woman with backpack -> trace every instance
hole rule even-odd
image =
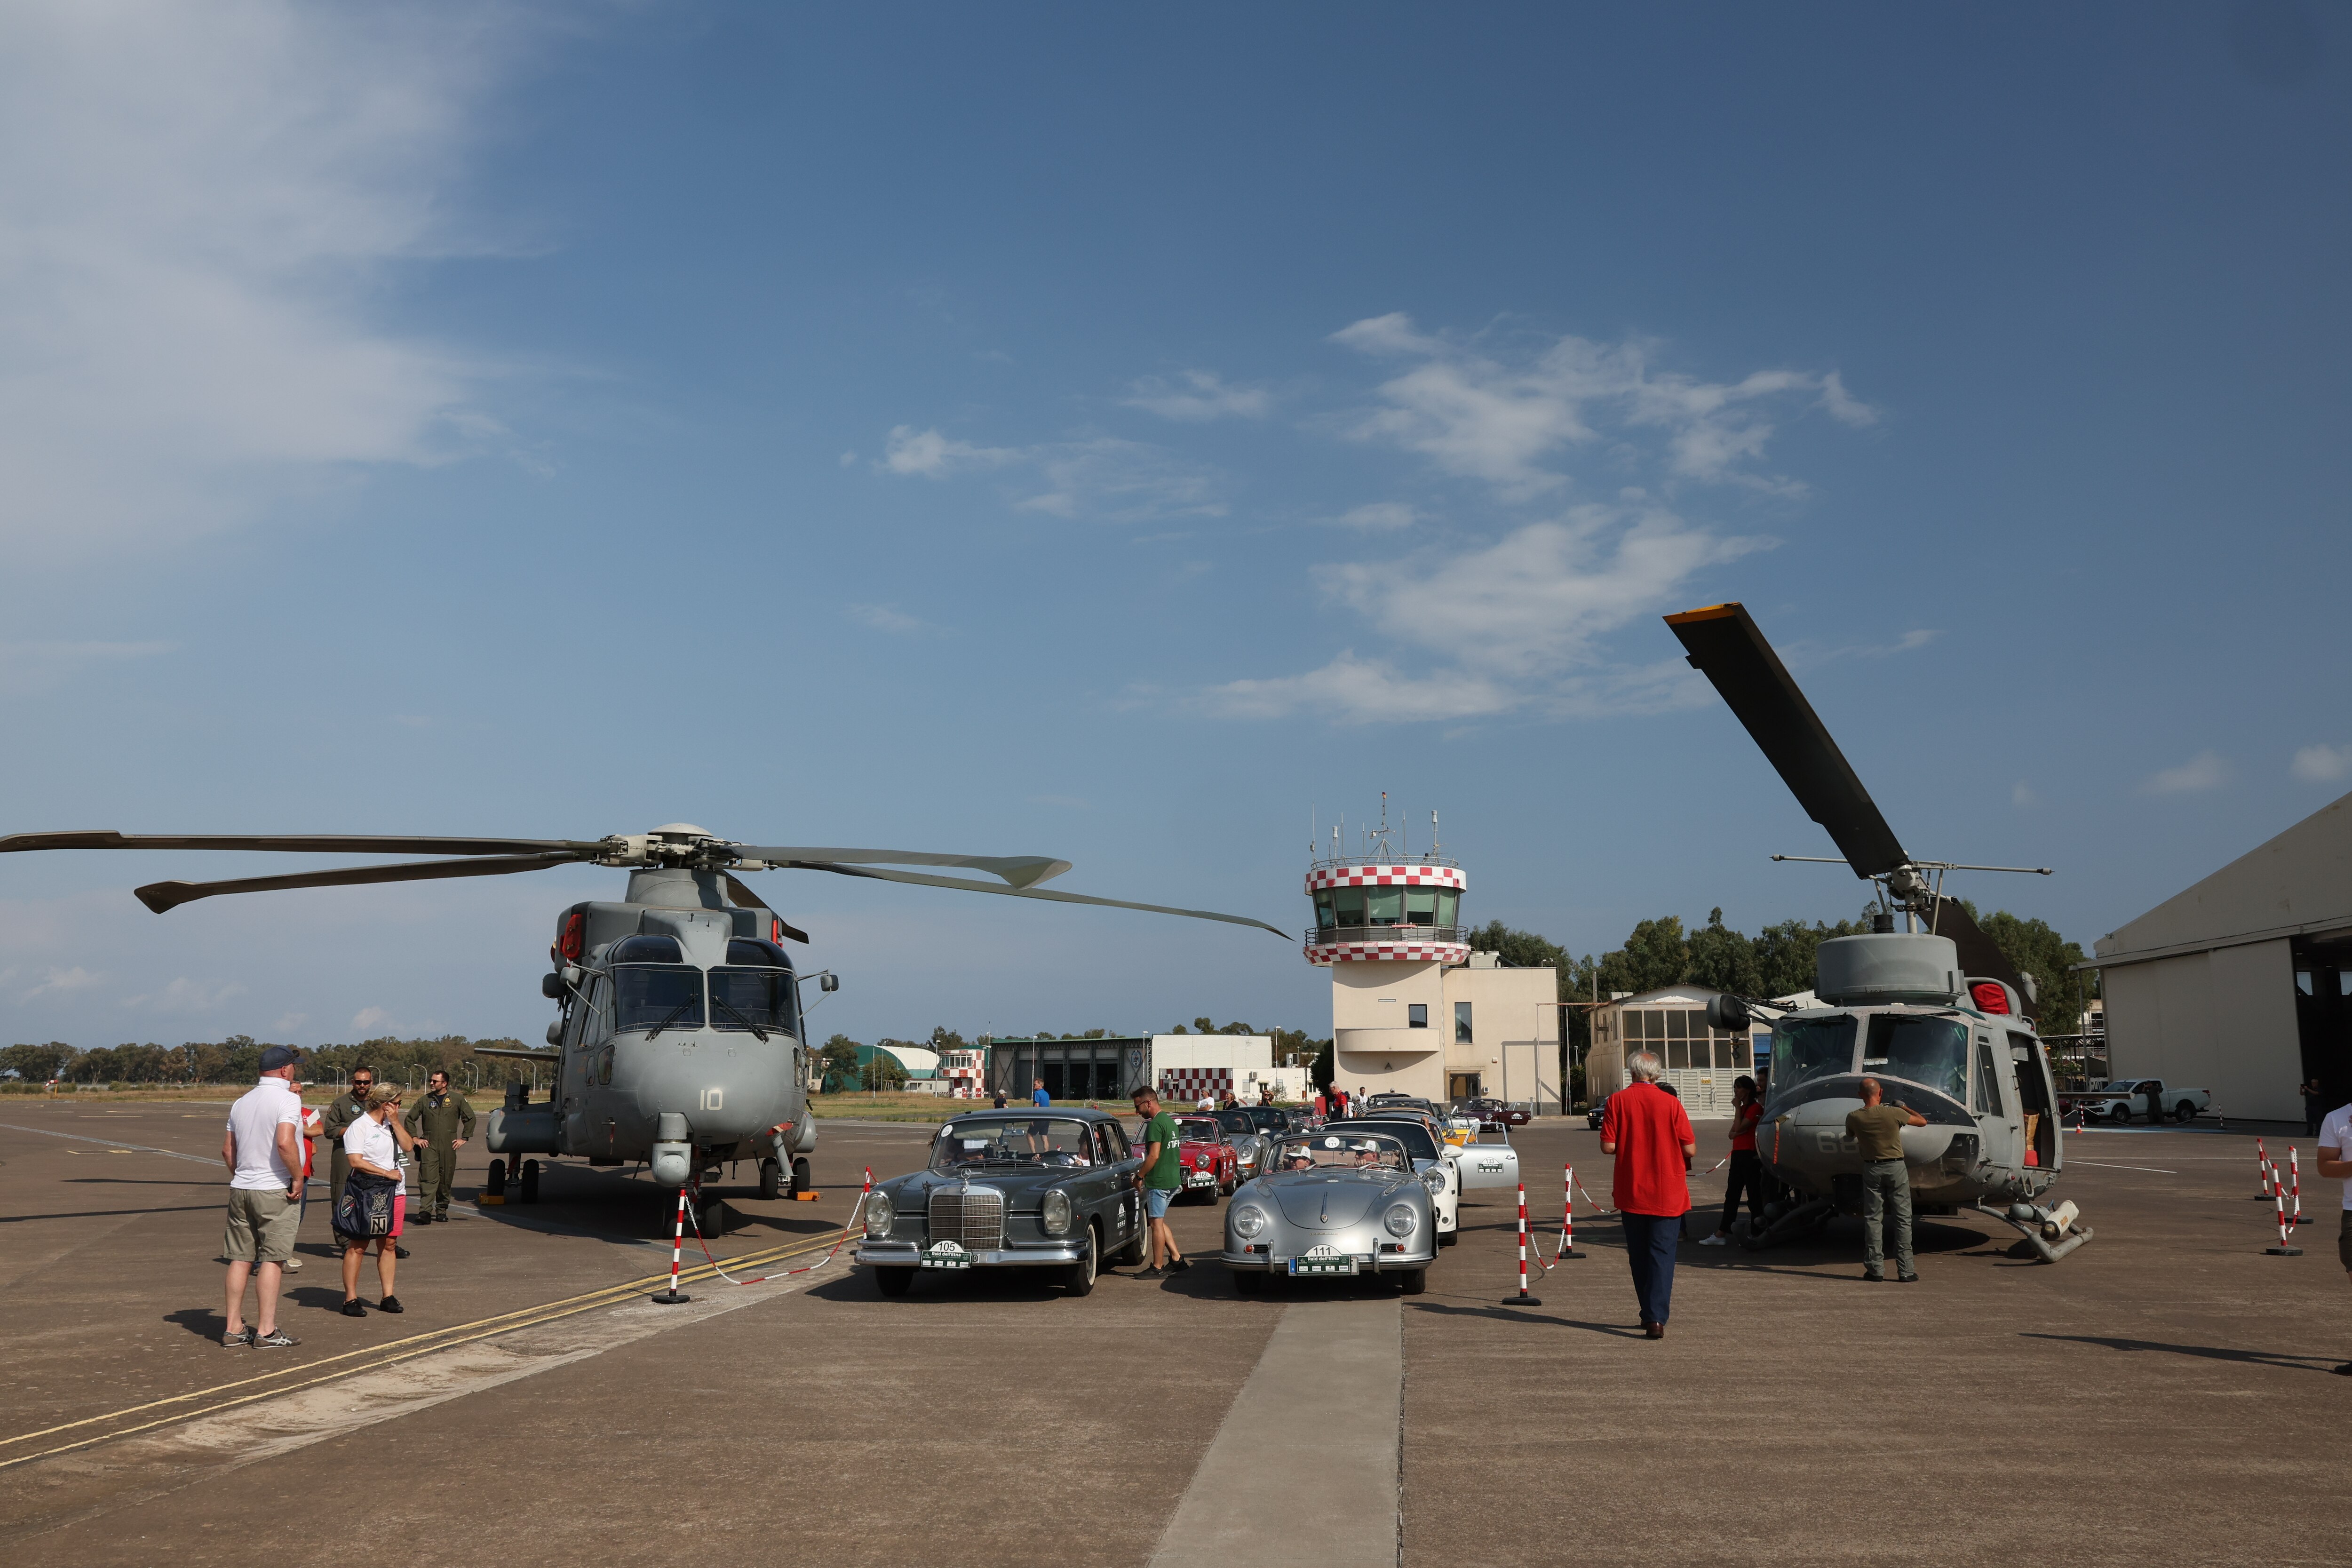
[[[358,1283],[362,1258],[371,1241],[383,1243],[376,1255],[381,1293],[378,1310],[397,1314],[404,1310],[394,1291],[397,1259],[394,1244],[401,1232],[404,1204],[404,1174],[400,1163],[401,1150],[412,1141],[394,1114],[403,1097],[398,1088],[380,1084],[369,1091],[365,1111],[344,1131],[342,1144],[351,1172],[342,1193],[335,1198],[334,1228],[343,1249],[344,1316],[365,1317],[366,1310],[358,1299]]]

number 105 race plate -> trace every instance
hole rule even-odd
[[[919,1258],[920,1267],[931,1268],[969,1268],[973,1265],[971,1256],[961,1245],[952,1241],[941,1241],[925,1251]]]

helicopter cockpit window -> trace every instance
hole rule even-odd
[[[756,939],[735,938],[729,941],[726,957],[727,966],[739,966],[791,968],[790,960],[782,949],[772,942]]]
[[[1777,1093],[1811,1079],[1853,1071],[1855,1021],[1850,1014],[1828,1017],[1783,1019],[1775,1026],[1771,1048],[1771,1082]]]
[[[1964,1103],[1968,1090],[1969,1029],[1960,1018],[1878,1013],[1871,1016],[1862,1070],[1923,1084]]]
[[[615,1032],[700,1029],[705,1022],[702,971],[686,963],[678,941],[667,936],[636,935],[616,942],[606,958],[613,971]]]
[[[795,980],[790,970],[726,966],[709,970],[711,1026],[719,1031],[798,1034],[794,1013]]]

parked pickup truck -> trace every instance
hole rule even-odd
[[[2212,1108],[2208,1089],[2168,1084],[2158,1079],[2116,1079],[2084,1090],[2062,1091],[2059,1097],[2063,1114],[2071,1118],[2079,1110],[2086,1120],[2101,1120],[2122,1125],[2143,1114],[2151,1124],[2166,1118],[2185,1123]]]

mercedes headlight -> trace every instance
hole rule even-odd
[[[877,1190],[868,1194],[864,1214],[865,1235],[870,1239],[887,1240],[895,1225],[895,1214],[892,1203],[887,1193]]]
[[[1044,1228],[1048,1235],[1061,1235],[1069,1229],[1073,1215],[1073,1206],[1067,1193],[1059,1189],[1051,1189],[1045,1194],[1042,1204],[1042,1217]]]
[[[1266,1215],[1263,1210],[1253,1205],[1244,1205],[1233,1209],[1230,1222],[1234,1232],[1244,1239],[1255,1238],[1265,1228]]]
[[[1384,1217],[1383,1226],[1391,1235],[1401,1237],[1410,1235],[1416,1226],[1417,1217],[1411,1205],[1398,1204],[1389,1209]]]

